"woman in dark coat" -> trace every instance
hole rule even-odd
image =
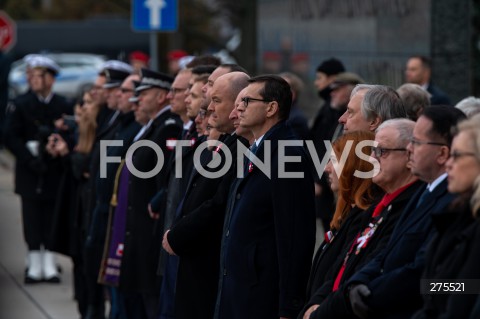
[[[327,165],[325,171],[328,175],[328,178],[332,191],[337,194],[337,200],[336,209],[330,225],[330,230],[325,235],[325,239],[317,251],[313,262],[307,289],[307,295],[306,297],[309,301],[299,316],[301,318],[305,312],[312,305],[316,303],[311,299],[318,288],[324,284],[328,272],[337,259],[345,244],[351,242],[354,236],[358,233],[362,218],[366,214],[365,211],[371,205],[381,192],[372,182],[372,178],[359,178],[354,176],[355,170],[363,172],[371,171],[373,167],[371,163],[356,156],[355,149],[360,142],[371,140],[373,141],[375,136],[372,132],[358,131],[343,135],[333,143],[333,148],[334,154],[337,159],[341,159],[343,152],[348,151],[348,156],[343,166],[340,177],[337,177],[334,165],[331,160]],[[361,150],[366,154],[371,154],[371,147],[366,147]],[[348,141],[354,141],[349,150],[346,147]]]
[[[472,280],[480,281],[480,221],[479,217],[480,201],[480,114],[458,125],[458,133],[452,142],[451,155],[447,163],[448,183],[449,192],[459,194],[458,200],[453,203],[447,211],[433,216],[433,221],[437,231],[427,253],[427,260],[423,277],[425,281],[424,292],[424,307],[414,315],[414,319],[439,318],[475,318],[473,314],[480,290],[477,284],[472,284]],[[459,292],[448,292],[442,291],[443,285],[437,293],[431,293],[434,282],[463,282],[465,291],[472,289],[474,294],[463,294]]]
[[[84,317],[87,311],[87,289],[85,285],[84,264],[82,253],[87,229],[87,209],[86,201],[89,197],[87,192],[89,179],[88,171],[90,160],[90,153],[94,142],[97,125],[96,119],[99,111],[99,105],[94,102],[90,93],[85,91],[82,106],[77,105],[75,110],[78,138],[76,142],[66,141],[57,134],[50,135],[47,149],[52,156],[61,157],[65,169],[61,179],[55,208],[56,222],[52,227],[51,237],[55,245],[52,249],[55,251],[71,257],[73,265],[74,296],[78,306],[79,313]],[[69,147],[69,144],[74,144],[74,147]],[[99,299],[99,303],[104,301]]]

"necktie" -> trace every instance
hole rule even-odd
[[[254,154],[256,154],[256,152],[258,149],[257,143],[255,142],[254,142],[250,149],[250,151]]]
[[[420,197],[417,203],[416,207],[418,208],[425,200],[430,193],[431,193],[428,187],[423,191],[423,192]]]

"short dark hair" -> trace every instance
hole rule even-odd
[[[288,119],[292,103],[292,93],[289,84],[281,77],[277,75],[269,74],[253,77],[248,80],[249,83],[264,83],[264,87],[259,93],[265,101],[276,101],[279,106],[279,119],[284,120]]]
[[[199,65],[192,68],[192,73],[196,75],[209,74],[211,74],[217,67],[217,65]]]
[[[429,57],[422,55],[414,55],[410,57],[410,59],[415,58],[419,59],[424,67],[430,69],[431,67],[431,59]]]
[[[438,136],[444,139],[450,148],[454,135],[452,128],[456,126],[458,122],[466,119],[466,115],[461,111],[454,107],[446,105],[434,105],[424,109],[420,116],[424,116],[432,122],[432,128],[428,134],[432,136]]]
[[[196,57],[185,66],[188,68],[193,68],[200,65],[215,65],[217,66],[221,64],[221,59],[215,56],[211,55],[201,55],[203,56],[198,56]]]

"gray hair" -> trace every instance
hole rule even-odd
[[[367,120],[373,120],[378,116],[382,122],[394,118],[406,118],[407,114],[401,99],[397,92],[391,87],[383,85],[375,85],[366,92],[361,105],[361,110],[363,117]]]
[[[465,113],[465,115],[469,118],[478,113],[480,113],[480,99],[472,96],[465,98],[456,104],[455,107]]]
[[[352,91],[350,95],[350,99],[352,99],[353,96],[359,92],[365,90],[369,90],[376,86],[375,85],[365,84],[357,84]]]
[[[402,101],[407,113],[407,117],[415,121],[418,119],[418,116],[421,111],[430,105],[430,93],[423,89],[420,85],[412,83],[405,83],[396,90],[400,97]]]
[[[480,162],[480,114],[476,114],[470,118],[458,124],[458,133],[464,132],[470,135],[470,139],[472,142],[473,149],[472,151],[475,155],[476,160]],[[480,176],[477,176],[474,182],[473,189],[473,194],[470,200],[471,209],[474,217],[478,217],[478,211],[480,208]],[[465,174],[469,174],[466,171]]]
[[[388,120],[382,123],[376,130],[376,134],[382,130],[386,128],[394,128],[399,134],[397,147],[406,147],[409,142],[413,136],[413,131],[415,124],[415,122],[409,119],[405,118],[396,118],[394,119]]]

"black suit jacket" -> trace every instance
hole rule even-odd
[[[436,86],[430,83],[427,88],[427,93],[428,91],[431,95],[430,99],[431,105],[451,105],[451,103],[450,99],[446,93]]]

